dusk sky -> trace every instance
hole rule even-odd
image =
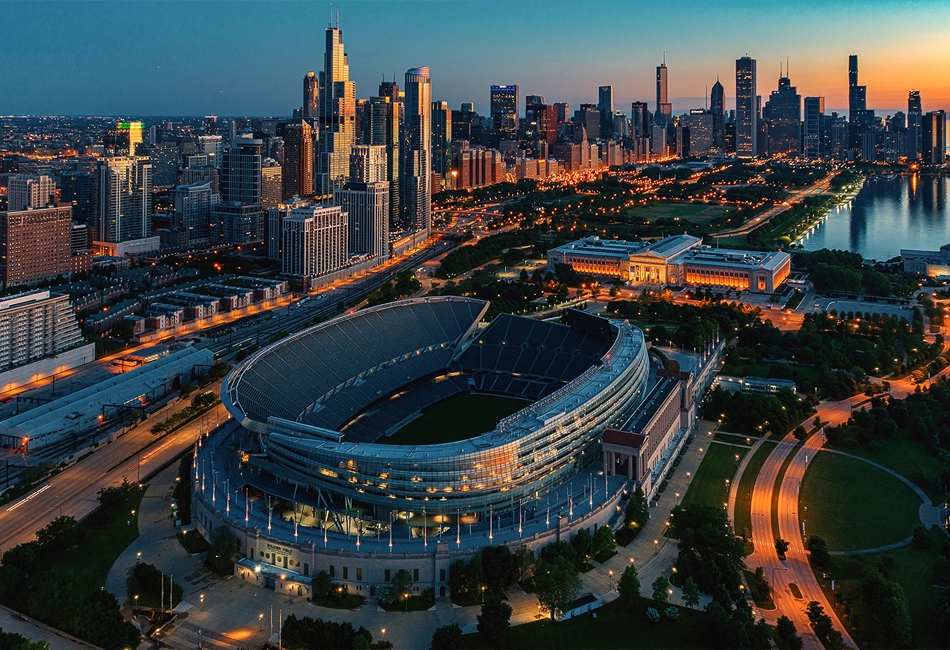
[[[705,105],[704,93],[719,77],[726,89],[728,107],[734,107],[735,59],[747,53],[758,61],[758,92],[765,98],[776,85],[780,64],[789,59],[791,80],[802,96],[825,95],[828,112],[846,107],[848,54],[859,54],[861,84],[868,85],[868,106],[883,113],[906,109],[908,89],[921,90],[924,111],[950,107],[950,1],[719,1],[713,2],[567,1],[462,2],[434,1],[335,2],[358,98],[375,95],[382,73],[401,81],[407,68],[426,64],[432,69],[433,99],[446,100],[454,110],[464,101],[473,101],[478,112],[487,113],[490,84],[513,83],[520,85],[522,114],[525,94],[542,94],[547,102],[596,103],[598,85],[614,85],[615,109],[628,112],[632,100],[655,101],[654,71],[666,48],[671,102],[676,113]],[[0,114],[201,115],[288,115],[301,104],[301,79],[308,70],[321,71],[329,2],[85,2],[4,2],[0,65]]]

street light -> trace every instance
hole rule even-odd
[[[404,611],[407,611],[408,607],[408,599],[409,595],[408,593],[404,593]],[[483,589],[484,591],[484,586]]]
[[[264,614],[260,612],[259,617],[259,627],[260,631],[263,631],[263,622]]]
[[[611,589],[613,589],[613,571],[611,570],[609,570],[609,574],[610,582]]]
[[[656,556],[658,552],[658,540],[655,539],[654,542],[654,555]]]

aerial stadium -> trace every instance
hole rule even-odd
[[[627,492],[637,483],[651,494],[692,427],[697,393],[704,389],[713,353],[697,358],[695,371],[665,371],[652,364],[642,332],[628,323],[568,309],[562,323],[503,314],[484,324],[488,302],[465,297],[436,297],[407,300],[349,313],[286,337],[256,352],[235,368],[222,385],[221,398],[234,420],[197,447],[194,480],[194,522],[206,536],[219,525],[228,525],[243,545],[236,573],[244,579],[302,595],[309,592],[309,577],[326,570],[333,579],[373,596],[391,571],[411,567],[420,583],[445,596],[448,565],[490,544],[540,546],[616,520]]]

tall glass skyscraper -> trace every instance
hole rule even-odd
[[[656,68],[656,111],[655,120],[660,114],[668,120],[672,118],[672,110],[671,105],[668,100],[668,69],[665,60],[665,49],[664,51],[662,64]]]
[[[405,129],[403,163],[400,180],[403,226],[414,231],[425,231],[427,238],[431,231],[431,149],[432,143],[431,120],[431,80],[428,66],[409,69],[406,74],[404,123]]]
[[[801,152],[801,97],[787,76],[780,76],[777,90],[771,92],[767,105],[766,112],[769,125],[768,131],[769,155],[773,156],[777,155],[796,156]]]
[[[909,90],[908,100],[906,153],[908,160],[915,160],[920,157],[922,140],[921,136],[922,114],[922,107],[920,91],[916,90]]]
[[[713,117],[712,132],[712,147],[722,153],[725,149],[725,105],[724,88],[717,77],[717,81],[711,89],[710,98],[710,111]]]
[[[735,130],[736,153],[738,158],[750,158],[758,155],[757,141],[758,117],[756,107],[757,96],[756,89],[756,60],[747,56],[736,59],[736,107]]]
[[[864,133],[870,131],[874,120],[874,110],[867,110],[866,93],[866,86],[858,85],[858,55],[849,55],[849,148],[855,157],[861,157]]]
[[[607,139],[613,136],[613,124],[614,104],[613,87],[609,86],[599,86],[598,101],[598,108],[600,112],[600,134],[588,134],[592,137],[598,136],[602,138]]]
[[[490,99],[490,111],[494,126],[499,132],[501,139],[516,140],[518,136],[518,97],[519,91],[517,85],[492,85]]]
[[[319,148],[316,191],[321,196],[332,197],[333,190],[342,187],[348,180],[351,150],[354,143],[356,123],[355,108],[355,83],[349,79],[349,69],[342,39],[342,31],[337,27],[328,27],[326,31],[326,45],[323,70],[319,76]]]
[[[804,134],[803,151],[806,158],[813,159],[823,158],[826,154],[825,147],[825,97],[818,96],[816,97],[805,97],[804,102]]]
[[[400,186],[401,126],[402,102],[398,100],[399,95],[398,88],[393,82],[391,89],[384,81],[380,88],[380,96],[370,98],[368,136],[370,145],[382,145],[386,147],[387,167],[387,178],[390,189],[389,207],[391,224],[395,224],[401,218],[400,201]]]
[[[151,233],[151,174],[152,168],[148,158],[141,156],[124,156],[99,159],[97,170],[97,212],[93,230],[95,240],[104,242],[119,243],[145,238]]]

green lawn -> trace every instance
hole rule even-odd
[[[830,581],[834,577],[840,593],[851,609],[853,615],[852,624],[858,628],[852,631],[852,636],[861,647],[874,647],[876,630],[872,619],[873,613],[863,612],[860,603],[860,580],[865,570],[882,566],[884,558],[888,558],[887,577],[901,584],[909,603],[913,630],[913,639],[910,647],[926,649],[941,647],[936,638],[933,622],[933,615],[937,599],[942,590],[933,586],[932,565],[939,553],[939,548],[947,539],[945,535],[934,527],[928,532],[935,545],[929,549],[918,549],[911,545],[882,554],[858,556],[832,556],[830,564],[822,569],[815,569],[816,576],[827,597],[831,600]],[[841,606],[835,606],[839,619],[844,612]],[[829,580],[822,580],[822,573],[828,574]]]
[[[810,461],[810,465],[804,476],[800,494],[800,515],[806,522],[806,534],[820,536],[827,541],[829,550],[856,550],[876,547],[900,541],[910,535],[919,523],[918,512],[920,500],[908,486],[889,474],[864,462],[835,454],[822,453]]]
[[[730,445],[712,442],[704,452],[704,457],[682,500],[682,505],[696,504],[712,506],[720,508],[728,501],[728,488],[726,484],[726,479],[733,480],[737,467],[736,454],[740,461],[749,449]]]
[[[664,217],[669,218],[679,218],[698,224],[707,223],[724,215],[734,209],[727,206],[699,204],[676,202],[658,202],[647,207],[639,206],[627,209],[625,215],[631,217],[642,219],[652,222]]]
[[[105,584],[108,573],[118,557],[138,536],[137,518],[143,490],[133,489],[126,496],[122,505],[113,516],[100,520],[94,515],[80,525],[85,534],[82,542],[75,547],[62,553],[48,568],[75,575],[78,583],[84,589],[93,590],[101,587]],[[126,594],[116,594],[120,600]],[[131,514],[132,509],[136,511],[136,516]]]
[[[491,395],[473,394],[461,394],[442,401],[424,410],[420,417],[412,421],[392,435],[378,440],[382,443],[397,445],[418,445],[451,442],[467,439],[492,430],[499,420],[526,407],[530,403],[523,400]]]
[[[751,518],[751,494],[760,470],[768,456],[778,443],[772,440],[766,440],[750,459],[741,478],[737,494],[735,513],[734,530],[740,535],[747,531],[750,540],[752,527]]]
[[[940,471],[941,465],[939,457],[911,438],[905,431],[901,431],[894,439],[887,439],[875,438],[880,447],[875,449],[847,441],[834,445],[828,444],[829,448],[835,449],[867,459],[889,468],[905,477],[910,479],[915,471],[922,471],[928,478],[932,477]],[[933,499],[934,504],[940,503],[943,499],[943,495],[934,493],[930,490],[925,490]]]
[[[708,616],[705,612],[679,607],[680,616],[675,622],[664,619],[653,625],[645,616],[646,609],[655,604],[651,601],[642,597],[632,611],[626,611],[619,600],[615,600],[590,613],[553,625],[547,616],[538,621],[509,628],[505,647],[517,650],[524,649],[537,650],[548,649],[560,650],[564,648],[579,649],[593,648],[600,649],[628,648],[665,649],[706,647],[705,623]],[[478,634],[465,635],[466,648],[487,648],[492,646],[481,639]]]

